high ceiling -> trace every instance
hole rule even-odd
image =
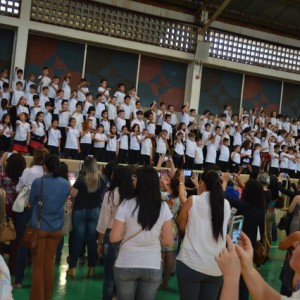
[[[231,0],[226,7],[218,17],[217,20],[229,23],[282,35],[292,37],[300,40],[300,0]],[[137,2],[141,2],[182,12],[193,15],[199,20],[203,8],[209,12],[209,18],[214,14],[225,0],[141,0]]]

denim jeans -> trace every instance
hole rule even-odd
[[[100,212],[100,208],[90,209],[74,210],[72,218],[73,222],[72,239],[72,244],[71,246],[72,250],[70,254],[70,261],[69,268],[76,268],[78,259],[80,255],[84,241],[86,241],[87,245],[88,253],[88,267],[95,267],[97,259],[97,233],[96,228]]]
[[[102,300],[111,300],[115,291],[114,269],[114,264],[118,254],[120,243],[111,243],[109,239],[110,231],[112,230],[108,229],[105,234],[103,241],[103,248],[104,270],[104,278],[102,296]]]
[[[16,261],[15,276],[15,282],[18,283],[22,284],[23,278],[24,280],[24,275],[27,264],[27,260],[29,252],[28,248],[26,248],[20,245],[27,223],[30,221],[32,213],[32,209],[25,208],[23,213],[15,213],[16,215],[16,222],[15,226],[16,234],[16,241],[18,245]]]
[[[114,272],[117,291],[118,300],[133,300],[131,299],[140,300],[154,300],[160,283],[162,278],[162,271],[157,269],[130,268],[115,268]]]

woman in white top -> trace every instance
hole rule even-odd
[[[122,202],[117,212],[110,235],[110,240],[112,243],[122,241],[119,254],[115,264],[115,278],[117,289],[117,296],[119,300],[154,300],[159,285],[161,281],[162,272],[161,267],[161,244],[170,245],[173,243],[172,228],[172,215],[167,204],[162,202],[160,190],[159,178],[157,172],[153,167],[145,166],[137,170],[137,184],[134,198]]]
[[[114,277],[114,264],[116,260],[119,247],[119,243],[111,243],[109,240],[109,235],[111,231],[112,225],[119,206],[123,200],[132,198],[134,189],[131,172],[126,166],[116,166],[113,168],[112,179],[109,189],[104,196],[97,227],[98,235],[98,252],[99,256],[103,256],[104,262],[104,278],[102,294],[102,300],[112,300],[115,288]]]
[[[222,274],[215,260],[215,258],[226,245],[226,235],[227,227],[230,216],[230,206],[228,202],[224,197],[219,172],[212,170],[204,172],[201,177],[200,186],[201,195],[197,196],[193,196],[189,197],[179,214],[177,221],[178,228],[181,232],[185,232],[184,240],[178,257],[177,270],[177,275],[180,297],[180,299],[187,299],[191,300],[206,299],[212,300],[217,299],[222,285]],[[180,186],[184,185],[184,182],[180,182]]]
[[[28,249],[20,245],[19,244],[23,236],[26,225],[29,221],[31,219],[32,209],[26,207],[27,203],[25,203],[24,212],[15,212],[16,220],[15,226],[17,235],[16,240],[18,244],[16,266],[14,274],[15,274],[15,279],[13,283],[13,286],[18,288],[22,287],[22,282],[24,278],[25,269],[26,269],[28,253]],[[44,174],[44,170],[43,166],[45,157],[49,154],[48,150],[45,148],[37,148],[33,150],[33,160],[29,168],[26,168],[23,172],[16,187],[16,192],[20,192],[24,187],[28,188],[30,193],[32,183],[36,179],[42,177]]]

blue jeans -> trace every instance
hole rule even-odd
[[[133,299],[138,300],[155,300],[156,293],[162,278],[162,271],[157,269],[130,268],[115,268],[115,281],[116,283],[118,300],[131,300]]]
[[[111,300],[115,291],[114,269],[114,264],[118,254],[120,243],[111,243],[109,239],[110,231],[112,230],[108,229],[105,234],[103,241],[103,248],[104,270],[104,278],[102,296],[102,300]]]
[[[88,253],[88,267],[95,267],[97,259],[97,233],[96,228],[100,212],[100,206],[99,208],[78,210],[73,211],[72,222],[73,220],[72,240],[72,244],[71,246],[72,250],[70,254],[70,259],[69,268],[76,268],[78,259],[80,255],[84,241],[86,241],[87,245]]]
[[[25,271],[27,264],[27,260],[29,252],[28,248],[26,248],[20,245],[25,229],[26,226],[29,222],[31,218],[32,213],[32,209],[26,208],[25,207],[24,212],[20,213],[15,213],[16,217],[16,222],[15,226],[16,234],[16,240],[18,245],[16,261],[15,276],[15,282],[18,283],[22,284],[22,282],[24,278]]]

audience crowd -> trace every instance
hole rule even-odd
[[[176,271],[180,299],[242,299],[248,299],[250,293],[253,299],[280,299],[280,295],[265,284],[259,274],[260,264],[253,264],[253,253],[257,248],[257,239],[265,246],[265,262],[270,263],[270,243],[276,240],[276,228],[275,217],[277,209],[283,207],[281,194],[289,196],[288,212],[292,217],[287,231],[291,236],[281,243],[281,250],[288,250],[280,276],[282,283],[281,294],[290,297],[299,285],[299,267],[294,256],[299,254],[300,168],[299,140],[300,121],[273,112],[268,117],[261,107],[234,113],[229,105],[225,105],[222,113],[218,115],[206,109],[200,117],[188,104],[183,105],[180,113],[176,113],[173,106],[154,102],[145,110],[134,88],[127,89],[121,82],[114,94],[106,79],[101,79],[97,95],[90,94],[87,80],[83,77],[75,91],[70,88],[71,73],[65,76],[61,85],[58,76],[49,77],[49,69],[45,66],[38,78],[30,73],[25,81],[22,69],[16,68],[12,83],[8,83],[8,70],[0,71],[0,149],[3,154],[0,161],[1,188],[6,192],[0,196],[6,210],[0,217],[12,219],[15,225],[16,240],[1,245],[1,253],[9,253],[8,265],[14,288],[22,288],[26,266],[32,264],[31,300],[52,300],[54,280],[54,262],[60,264],[64,237],[69,239],[67,279],[77,280],[76,268],[87,252],[87,278],[94,278],[99,257],[103,258],[104,272],[102,299],[154,299],[158,289],[168,289],[169,280]],[[244,222],[240,245],[233,245],[227,234],[233,215],[243,215]],[[21,243],[27,223],[39,231],[36,247],[30,250]],[[83,159],[82,168],[74,182],[70,182],[68,166],[59,158]],[[24,155],[33,154],[32,164],[26,168]],[[18,193],[26,193],[27,197],[25,202],[16,201]],[[107,162],[104,170],[100,171],[97,162]],[[250,174],[248,181],[242,180],[240,174]],[[299,179],[296,185],[291,184],[291,178]],[[203,170],[200,176],[192,170]],[[260,292],[255,289],[255,283],[260,287]]]

